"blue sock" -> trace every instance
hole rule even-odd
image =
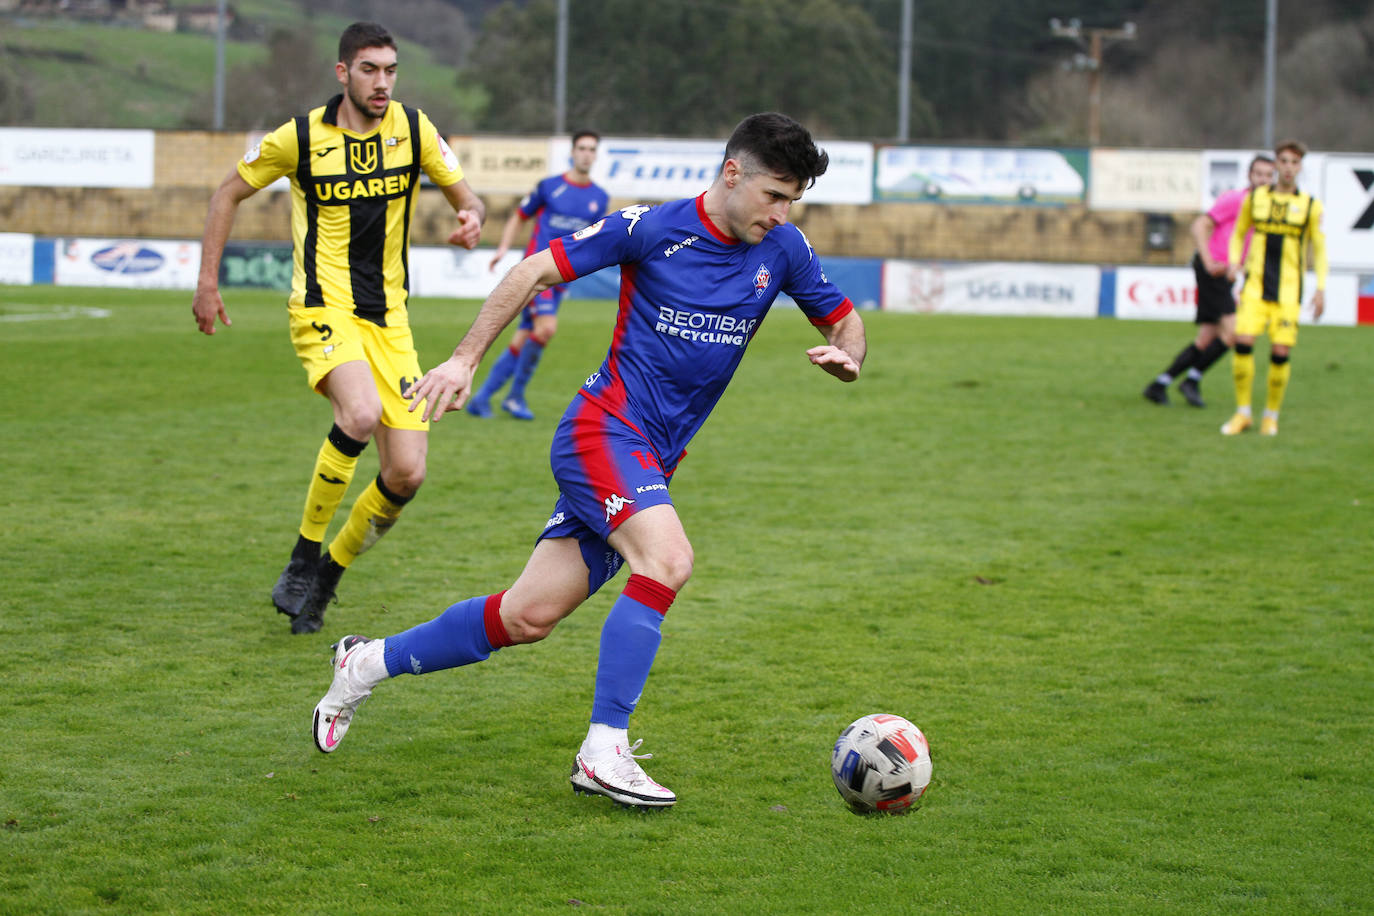
[[[530,337],[526,341],[521,350],[511,386],[509,396],[518,400],[524,401],[525,395],[525,389],[540,361],[545,345]]]
[[[384,656],[388,674],[393,677],[404,673],[421,674],[466,665],[486,659],[497,647],[488,634],[488,606],[496,596],[480,596],[456,603],[432,620],[385,639]]]
[[[488,402],[495,395],[515,371],[520,358],[507,347],[492,366],[490,372],[473,399],[479,402]]]
[[[628,722],[644,688],[660,642],[663,613],[622,593],[613,606],[602,628],[591,721],[619,728],[628,728]]]

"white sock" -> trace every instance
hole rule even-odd
[[[1248,418],[1252,417],[1252,410],[1249,405],[1237,406],[1237,413]]]
[[[627,729],[617,728],[601,723],[594,722],[590,724],[587,736],[582,745],[582,753],[589,755],[596,755],[609,752],[613,752],[616,747],[623,748],[628,747],[628,734]]]
[[[1276,420],[1279,415],[1278,411],[1265,408],[1263,416],[1268,419],[1272,419]]]

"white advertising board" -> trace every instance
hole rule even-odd
[[[1249,165],[1258,154],[1273,160],[1273,151],[1251,150],[1205,150],[1201,152],[1200,197],[1197,208],[1202,212],[1208,211],[1222,192],[1233,189],[1245,189],[1248,185],[1248,175]],[[1310,153],[1304,158],[1297,182],[1299,187],[1313,191],[1320,197],[1322,192],[1318,190],[1327,154]]]
[[[484,299],[511,268],[522,259],[523,249],[509,251],[493,270],[489,268],[495,248],[480,248],[471,251],[453,246],[439,247],[413,247],[409,252],[410,285],[411,295]]]
[[[874,178],[877,197],[881,200],[940,201],[990,203],[1077,203],[1082,201],[1085,188],[1084,179],[1062,150],[936,147],[884,147],[878,153]]]
[[[897,261],[885,261],[883,265],[882,308],[889,311],[908,312],[1063,317],[1092,317],[1097,315],[1102,271],[1095,266],[1019,263],[983,263],[963,264]]]
[[[592,170],[592,179],[606,189],[613,198],[649,201],[663,201],[697,196],[708,188],[718,173],[724,156],[724,140],[681,140],[604,137],[601,141],[598,156]],[[817,144],[830,155],[830,164],[826,173],[803,196],[803,202],[822,203],[866,204],[872,201],[873,150],[871,144],[818,140]],[[556,164],[568,162],[567,143],[555,137],[551,142],[550,161]],[[560,145],[556,155],[552,144]]]
[[[154,181],[154,132],[150,130],[0,128],[0,185],[35,186],[151,188]]]
[[[1327,154],[1325,159],[1319,196],[1324,208],[1323,226],[1327,242],[1328,261],[1332,267],[1369,270],[1374,269],[1374,155]]]
[[[1191,268],[1151,267],[1121,267],[1116,270],[1115,303],[1115,317],[1123,319],[1193,321],[1196,313],[1196,282]],[[1356,324],[1358,288],[1358,275],[1354,273],[1333,272],[1329,275],[1324,315],[1318,324],[1344,326]],[[1299,322],[1310,325],[1314,322],[1310,301],[1317,285],[1315,274],[1309,273],[1304,280],[1304,303]]]
[[[131,240],[68,238],[57,240],[54,262],[54,284],[63,286],[194,289],[199,271],[200,243],[187,241]]]
[[[1119,209],[1166,212],[1195,210],[1201,197],[1199,153],[1191,151],[1096,149],[1091,154],[1089,204],[1092,209]]]
[[[19,233],[0,233],[0,283],[18,285],[31,285],[33,281],[33,263],[34,239],[32,235]]]

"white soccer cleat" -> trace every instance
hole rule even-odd
[[[666,807],[675,804],[677,797],[672,791],[656,783],[646,774],[637,761],[650,758],[651,754],[638,755],[634,753],[643,742],[640,738],[628,747],[617,746],[612,750],[595,756],[581,752],[577,755],[570,777],[574,792],[604,795],[622,805],[640,807]]]
[[[332,665],[334,674],[330,689],[314,709],[312,731],[315,744],[320,752],[331,753],[337,749],[348,729],[357,707],[371,695],[371,687],[364,684],[357,675],[358,657],[372,641],[365,637],[350,634],[331,647],[335,649]]]

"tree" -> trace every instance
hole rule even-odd
[[[684,135],[720,135],[749,113],[767,109],[785,111],[824,136],[889,136],[896,122],[896,44],[892,28],[881,28],[867,13],[839,0],[707,0],[691,3],[644,4],[635,0],[601,0],[595,3],[574,2],[569,31],[568,126],[587,124],[609,133]],[[547,131],[553,124],[554,47],[556,19],[555,0],[535,0],[524,7],[506,3],[489,14],[463,81],[482,83],[491,101],[478,126],[488,130]],[[929,122],[930,109],[915,92],[915,121]]]

